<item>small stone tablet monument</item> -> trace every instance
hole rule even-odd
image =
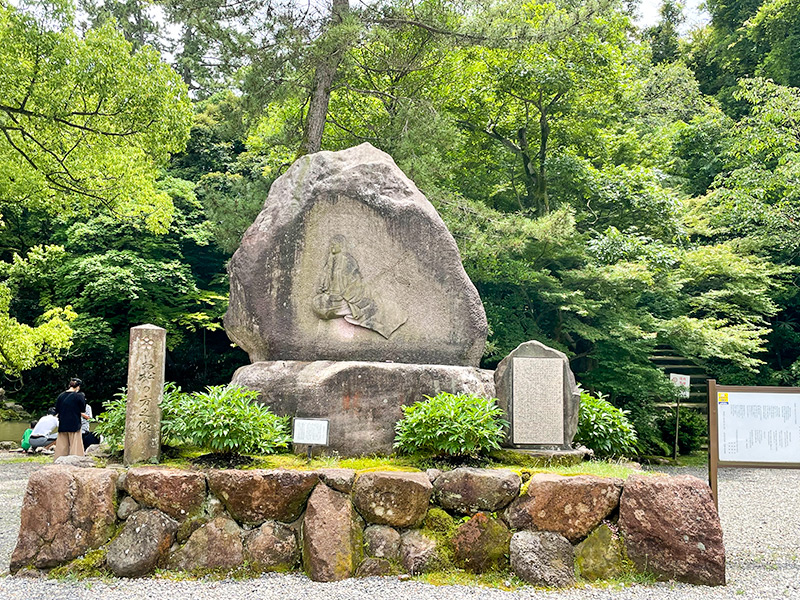
[[[509,354],[497,367],[494,377],[499,406],[504,410],[511,425],[506,441],[511,447],[556,450],[569,450],[577,430],[580,393],[566,355],[537,341],[530,341],[522,344]]]
[[[230,301],[224,322],[228,337],[248,352],[252,364],[238,369],[231,382],[260,392],[260,399],[278,414],[306,418],[321,418],[330,420],[330,449],[348,456],[392,451],[395,424],[402,416],[402,407],[442,391],[495,396],[491,372],[478,369],[487,334],[487,321],[480,297],[463,268],[456,243],[432,205],[387,154],[367,144],[337,152],[325,151],[301,157],[273,184],[263,209],[245,235],[229,264]]]
[[[160,454],[161,415],[160,402],[163,395],[165,372],[166,330],[156,326],[147,324],[131,328],[130,334],[124,454],[124,465],[146,462],[157,462]]]

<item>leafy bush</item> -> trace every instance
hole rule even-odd
[[[208,387],[205,392],[184,393],[172,383],[166,383],[161,406],[162,412],[161,431],[162,443],[176,445],[192,445],[218,452],[261,453],[266,454],[288,446],[291,440],[288,419],[276,416],[266,407],[256,403],[257,393],[237,386],[222,386]],[[103,404],[105,411],[97,419],[96,432],[104,436],[105,441],[114,449],[121,449],[124,442],[126,395],[124,390],[112,400]]]
[[[425,396],[426,400],[402,408],[405,417],[396,424],[395,447],[404,452],[422,451],[451,456],[476,456],[487,451],[499,448],[508,423],[502,419],[503,412],[495,403],[495,399],[488,399],[468,394],[454,394],[441,392],[434,397]]]
[[[593,450],[599,456],[608,457],[636,454],[637,433],[627,417],[627,412],[615,407],[605,399],[603,394],[598,393],[596,397],[585,391],[581,391],[581,400],[578,429],[575,440]]]
[[[707,418],[693,409],[682,406],[680,412],[678,439],[679,454],[686,455],[700,449],[708,434],[708,425]],[[670,450],[670,455],[674,447],[675,431],[675,410],[667,409],[656,417],[656,423],[661,433],[663,440]]]
[[[259,453],[266,454],[274,452],[279,448],[286,448],[291,441],[288,418],[276,416],[266,407],[255,402],[258,396],[257,392],[237,386],[208,386],[205,392],[195,392],[184,397],[181,407],[185,437],[195,445],[217,452]]]

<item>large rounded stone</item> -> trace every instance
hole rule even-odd
[[[99,547],[109,539],[116,521],[115,501],[117,472],[110,469],[90,469],[67,466],[47,466],[30,475],[23,502],[18,540],[10,560],[10,571],[14,573],[23,567],[50,568],[67,562],[79,556],[88,550]]]
[[[234,521],[225,517],[218,517],[196,530],[189,538],[186,544],[169,558],[169,566],[174,569],[189,571],[200,569],[233,569],[243,564],[243,554],[242,531]]]
[[[472,367],[445,365],[417,365],[381,362],[329,361],[302,362],[296,361],[273,361],[257,363],[239,368],[231,382],[259,392],[261,401],[277,414],[285,416],[315,417],[329,419],[329,450],[347,456],[393,452],[395,423],[403,417],[402,406],[411,404],[442,391],[454,393],[471,393],[486,397],[494,397],[493,372]]]
[[[452,540],[454,552],[454,559],[457,566],[474,573],[482,573],[494,570],[501,570],[508,566],[508,556],[511,534],[506,525],[500,521],[492,518],[484,513],[477,513],[468,521],[459,526],[457,531]]]
[[[436,541],[426,536],[418,530],[411,530],[403,534],[401,538],[400,551],[400,561],[407,572],[413,575],[424,573],[435,569],[439,561],[439,555]]]
[[[614,478],[603,478],[592,476],[563,476],[551,474],[536,474],[530,480],[526,492],[511,504],[504,515],[506,520],[513,529],[531,529],[557,532],[572,542],[577,542],[586,536],[617,508],[622,488],[622,480]]]
[[[206,494],[206,479],[204,474],[200,472],[158,467],[138,467],[129,469],[125,478],[124,485],[127,492],[141,505],[156,508],[176,519],[183,520],[197,513],[201,510]]]
[[[111,570],[117,577],[137,577],[146,575],[166,560],[170,549],[174,541],[178,525],[177,521],[158,510],[149,509],[137,511],[128,518],[120,534],[108,545],[106,563]]]
[[[295,532],[285,525],[274,521],[268,521],[246,535],[244,543],[245,558],[254,569],[265,571],[287,571],[292,569],[298,562],[300,555]]]
[[[692,476],[664,477],[633,475],[626,481],[620,504],[619,522],[628,555],[639,570],[651,572],[661,579],[670,579],[703,585],[725,585],[725,554],[719,517],[708,484]]]
[[[353,492],[353,500],[357,509],[367,522],[398,527],[412,527],[421,523],[427,512],[432,490],[432,486],[426,473],[392,472],[367,472],[357,477]]]
[[[549,532],[543,532],[522,531],[514,534],[511,539],[509,552],[511,568],[523,580],[534,585],[552,587],[564,587],[575,583],[574,569],[573,548],[567,539],[557,533]]]
[[[575,547],[575,564],[580,575],[585,579],[592,581],[619,578],[624,572],[624,566],[625,558],[624,545],[620,537],[614,533],[607,524],[600,524],[588,537]]]
[[[499,470],[468,468],[458,468],[438,476],[434,482],[434,495],[436,503],[448,510],[463,514],[471,514],[481,511],[494,512],[503,508],[518,496],[521,484],[521,477],[509,470]]]
[[[388,361],[423,364],[477,365],[482,355],[487,332],[486,316],[478,294],[462,266],[457,246],[437,212],[388,155],[367,144],[337,152],[321,152],[301,157],[273,184],[263,210],[245,234],[228,267],[231,291],[225,326],[229,337],[249,353],[252,362],[283,359],[304,361],[323,360]]]
[[[316,473],[310,472],[283,470],[222,470],[208,472],[209,489],[223,502],[229,513],[238,521],[247,524],[258,525],[267,520],[275,520],[288,523],[296,520],[302,512],[305,503],[320,478]]]
[[[401,535],[394,528],[382,525],[371,525],[364,530],[364,542],[366,553],[369,557],[383,558],[395,560],[398,559]]]
[[[351,577],[362,560],[362,526],[361,521],[353,507],[349,497],[320,483],[316,488],[309,499],[302,526],[303,552],[304,565],[310,578],[315,581],[337,581]]]

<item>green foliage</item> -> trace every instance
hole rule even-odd
[[[164,231],[170,222],[172,208],[169,196],[154,187],[155,178],[171,152],[180,151],[186,143],[191,112],[186,87],[149,45],[133,50],[111,20],[80,38],[72,27],[74,5],[70,0],[55,0],[46,7],[35,1],[21,2],[19,9],[4,2],[0,7],[0,88],[4,91],[0,106],[0,164],[0,214],[10,203],[65,214],[86,214],[99,205],[125,218],[142,220],[153,230]]]
[[[680,417],[678,431],[678,450],[681,455],[687,455],[700,449],[702,445],[708,438],[708,418],[693,409],[682,406],[679,413]],[[656,424],[661,433],[663,442],[671,448],[674,448],[675,432],[675,411],[670,409],[660,413],[656,419]]]
[[[498,449],[508,423],[502,419],[503,412],[495,403],[495,399],[488,399],[468,394],[454,394],[441,392],[434,397],[426,396],[427,400],[418,402],[413,405],[402,407],[404,416],[396,425],[395,447],[404,452],[411,453],[419,451],[451,456],[477,456],[494,449]]]
[[[205,392],[196,392],[183,397],[180,410],[183,421],[182,436],[197,446],[210,449],[214,452],[228,452],[268,454],[287,447],[291,440],[288,423],[288,419],[276,416],[266,407],[257,403],[258,393],[238,386],[209,386]]]
[[[161,405],[162,413],[162,443],[179,446],[191,445],[221,453],[269,454],[287,447],[291,440],[288,419],[276,416],[266,407],[256,402],[258,393],[236,386],[209,386],[205,392],[184,393],[172,383],[166,383]],[[105,440],[112,448],[121,449],[124,443],[126,396],[124,391],[113,400],[104,403],[104,411],[97,419],[96,432],[104,436]]]
[[[77,316],[70,306],[63,308],[51,308],[38,317],[36,325],[32,327],[26,324],[18,322],[10,313],[11,293],[7,285],[0,281],[0,376],[9,377],[19,377],[23,372],[39,365],[57,367],[59,361],[72,345],[72,330],[69,323]]]
[[[581,391],[581,400],[579,415],[578,431],[575,437],[576,441],[595,451],[596,455],[604,457],[617,456],[630,456],[636,453],[637,435],[627,416],[627,412],[615,407],[600,392],[595,396],[585,391]]]

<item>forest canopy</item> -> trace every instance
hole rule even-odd
[[[78,368],[94,399],[107,399],[123,384],[128,328],[147,321],[168,329],[168,378],[189,390],[226,382],[247,357],[229,343],[220,323],[228,300],[225,264],[262,205],[271,183],[302,153],[345,148],[366,141],[389,153],[439,210],[459,245],[466,270],[482,296],[491,328],[482,366],[491,368],[520,343],[534,338],[567,353],[580,384],[631,411],[645,449],[660,451],[652,407],[676,394],[652,356],[671,351],[726,384],[800,385],[800,315],[797,283],[800,245],[800,80],[797,76],[800,0],[708,1],[711,22],[681,37],[681,5],[664,0],[659,23],[644,30],[635,25],[636,3],[619,0],[494,1],[388,0],[365,4],[336,0],[329,4],[255,0],[82,0],[61,2],[0,2],[0,161],[0,370],[30,407],[41,407]],[[9,347],[38,349],[31,358],[5,356]]]

